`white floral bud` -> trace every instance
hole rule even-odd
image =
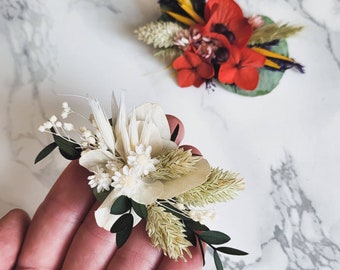
[[[46,128],[44,129],[49,129],[53,127],[51,126],[53,126],[51,122],[46,122],[42,125]]]
[[[51,123],[55,123],[57,121],[57,117],[54,115],[52,115],[49,120]]]
[[[63,127],[66,131],[70,131],[74,129],[74,127],[72,123],[65,123],[64,122]]]
[[[45,132],[46,130],[44,126],[42,125],[40,125],[38,129],[40,132]]]
[[[64,119],[66,119],[67,118],[69,113],[64,111],[61,113],[61,117]]]
[[[62,108],[65,109],[69,109],[69,106],[67,102],[63,102],[62,104]]]

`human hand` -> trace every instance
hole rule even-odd
[[[145,230],[145,222],[140,222],[134,229],[129,239],[122,248],[117,249],[115,241],[115,235],[98,227],[94,218],[94,211],[100,205],[96,201],[87,183],[88,171],[79,165],[77,161],[72,161],[58,179],[36,212],[31,222],[28,216],[23,210],[17,209],[11,211],[0,220],[0,269],[56,269],[92,269],[136,269],[140,270],[147,269],[175,269],[196,270],[202,268],[202,259],[199,247],[191,247],[192,259],[188,258],[188,262],[180,261],[176,262],[163,255],[160,251],[152,246]],[[179,124],[179,132],[175,143],[180,143],[184,133],[183,125],[176,117],[168,116],[171,133]],[[194,153],[199,154],[196,149],[191,147]]]

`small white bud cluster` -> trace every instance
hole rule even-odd
[[[64,119],[66,119],[71,112],[72,112],[70,107],[69,106],[67,102],[63,102],[62,105],[63,110],[61,114],[61,117]]]
[[[52,115],[48,121],[39,126],[38,130],[41,132],[51,132],[50,129],[53,128],[54,128],[56,134],[60,135],[61,134],[60,132],[62,129],[63,133],[66,131],[68,132],[74,130],[74,127],[72,123],[63,122],[59,121],[57,117],[54,115]]]
[[[211,220],[212,220],[216,217],[216,213],[215,210],[210,210],[212,209],[207,210],[193,209],[191,209],[189,213],[189,215],[192,219],[201,223],[202,224],[206,223],[206,221]]]

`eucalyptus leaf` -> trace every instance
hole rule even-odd
[[[205,249],[203,247],[202,240],[199,238],[197,238],[199,245],[201,253],[203,263],[203,267],[205,264]]]
[[[133,209],[139,217],[144,218],[142,219],[146,219],[147,217],[147,209],[145,205],[141,204],[138,203],[132,200],[132,205]]]
[[[170,140],[174,142],[175,142],[179,132],[179,128],[180,128],[179,124],[177,124],[173,132],[172,132]]]
[[[185,231],[186,239],[194,246],[198,245],[197,244],[197,238],[195,233],[193,233],[195,232],[187,228],[184,229],[186,229]]]
[[[184,223],[186,227],[192,229],[190,230],[201,231],[209,231],[210,229],[205,225],[204,225],[199,222],[192,220],[185,220]]]
[[[81,154],[81,146],[71,139],[69,139],[53,134],[53,137],[55,141],[59,148],[59,150],[63,157],[67,158],[65,159],[74,160],[80,158]]]
[[[217,245],[227,243],[230,239],[231,238],[227,235],[221,232],[217,231],[205,231],[198,235],[201,240],[209,244],[215,244]]]
[[[98,202],[100,203],[104,202],[104,201],[109,194],[112,190],[111,188],[109,191],[104,190],[106,191],[99,192],[98,193],[97,188],[93,188],[93,190],[92,190],[95,197]]]
[[[255,90],[250,91],[241,89],[234,85],[221,84],[229,91],[240,95],[253,97],[267,94],[274,90],[279,83],[284,73],[284,72],[266,69],[267,68],[260,68],[259,71],[259,78],[260,76],[259,82]],[[271,51],[278,53],[285,56],[288,56],[288,47],[287,43],[285,39],[281,39],[277,45],[272,47]],[[274,23],[271,19],[265,16],[262,16],[266,24]]]
[[[131,213],[127,213],[119,217],[116,221],[112,226],[110,230],[111,233],[117,233],[126,230],[126,228],[133,225],[133,217]]]
[[[228,247],[218,247],[217,249],[218,251],[226,254],[235,255],[248,255],[248,253],[234,248]]]
[[[122,195],[123,196],[118,197],[115,201],[111,207],[110,213],[116,215],[120,215],[126,212],[131,209],[132,203],[131,204],[131,199],[126,196]]]
[[[213,254],[215,266],[216,266],[216,270],[223,270],[223,266],[221,260],[217,251],[215,249],[213,253]]]
[[[37,156],[34,163],[36,164],[37,163],[49,155],[57,146],[58,145],[54,142],[51,143],[42,149]]]
[[[118,248],[122,247],[128,239],[131,234],[133,226],[133,219],[132,215],[130,214],[126,214],[131,216],[127,219],[128,221],[124,229],[118,232],[117,231],[116,238],[116,243]]]

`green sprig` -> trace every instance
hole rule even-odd
[[[269,23],[271,24],[266,24],[260,27],[255,30],[254,31],[248,44],[249,45],[261,44],[269,42],[275,40],[285,39],[301,31],[304,28],[301,26],[290,25],[286,24],[280,25],[276,23]]]

